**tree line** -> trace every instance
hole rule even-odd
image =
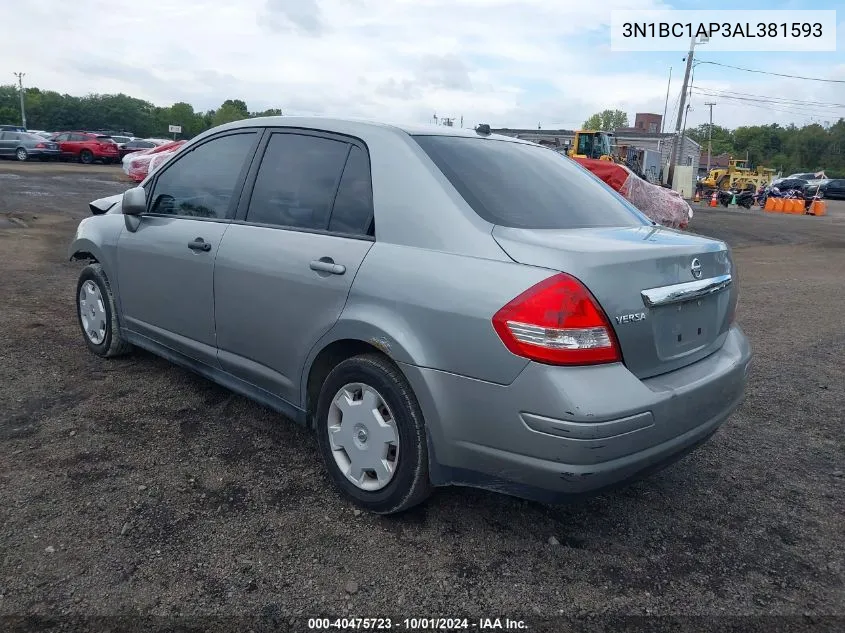
[[[250,112],[245,102],[239,99],[227,99],[216,109],[203,112],[197,111],[188,103],[179,102],[167,107],[157,106],[147,101],[122,94],[92,94],[80,97],[32,87],[25,89],[25,110],[28,129],[52,131],[71,130],[105,130],[128,131],[139,137],[169,137],[168,129],[169,125],[179,125],[182,129],[181,138],[189,138],[220,124],[252,117],[282,115],[281,109],[270,109],[260,112]],[[0,89],[0,124],[21,124],[20,93],[15,85],[2,85]]]
[[[748,158],[751,165],[774,168],[786,175],[799,172],[812,172],[824,170],[828,177],[845,178],[845,119],[840,118],[835,124],[827,126],[814,124],[798,127],[794,125],[782,126],[776,124],[738,127],[734,131],[714,124],[712,131],[712,155],[727,154],[740,159]],[[708,146],[708,124],[703,124],[687,131],[688,135],[706,150]]]

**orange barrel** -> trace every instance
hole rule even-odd
[[[771,211],[770,212],[774,210],[774,204],[776,199],[771,197],[768,197],[765,203],[765,204],[764,210],[767,211]]]
[[[778,212],[784,212],[784,207],[785,199],[781,198],[775,198],[773,206],[771,211]]]
[[[825,215],[826,209],[826,205],[825,201],[821,200],[815,200],[812,204],[810,209],[810,213],[816,216],[821,216]]]

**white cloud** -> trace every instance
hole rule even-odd
[[[12,81],[12,71],[25,71],[27,84],[74,94],[122,92],[164,105],[184,99],[200,109],[214,108],[227,98],[242,98],[253,111],[278,106],[286,112],[346,115],[391,120],[427,121],[433,113],[465,118],[466,123],[489,122],[495,126],[577,127],[592,112],[608,107],[625,109],[631,117],[637,111],[663,112],[667,68],[653,64],[653,58],[609,52],[606,45],[587,45],[585,36],[601,40],[613,8],[645,9],[665,6],[662,0],[604,0],[600,3],[541,0],[242,0],[238,4],[215,0],[158,0],[146,3],[109,0],[29,0],[6,8],[9,24],[32,25],[59,45],[34,47],[30,28],[6,29],[0,43],[0,82]],[[723,80],[701,80],[707,88],[775,95],[780,83],[777,79],[726,72]],[[794,114],[728,104],[719,110],[720,122],[728,125],[798,118]],[[803,86],[794,98],[844,102],[842,84]],[[694,98],[690,126],[706,120],[705,98]],[[832,64],[818,68],[801,68],[805,74],[832,74]],[[677,66],[669,105],[671,110],[680,84]],[[842,63],[841,53],[830,56]]]

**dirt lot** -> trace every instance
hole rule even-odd
[[[691,229],[726,240],[734,247],[741,277],[740,322],[750,337],[756,356],[745,403],[714,439],[688,458],[646,481],[575,505],[554,508],[470,489],[442,489],[423,507],[395,519],[360,515],[337,496],[324,476],[313,436],[269,411],[145,352],[106,362],[86,352],[75,318],[74,294],[79,265],[64,261],[67,245],[90,200],[126,189],[118,167],[0,164],[0,500],[0,614],[149,614],[195,616],[252,614],[275,620],[304,615],[531,617],[537,615],[845,615],[845,372],[845,203],[833,204],[824,218],[698,209]]]

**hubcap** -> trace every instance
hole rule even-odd
[[[393,415],[382,396],[372,387],[359,383],[350,383],[340,389],[334,397],[328,413],[328,434],[330,447],[337,466],[350,482],[362,490],[377,491],[387,486],[395,474],[399,452],[399,435]]]
[[[93,344],[98,345],[102,343],[106,334],[106,313],[102,295],[98,286],[91,280],[87,280],[79,290],[79,311],[81,323],[86,335]]]
[[[27,154],[25,150],[21,149],[17,151],[17,156],[19,160],[25,160],[27,156]]]

